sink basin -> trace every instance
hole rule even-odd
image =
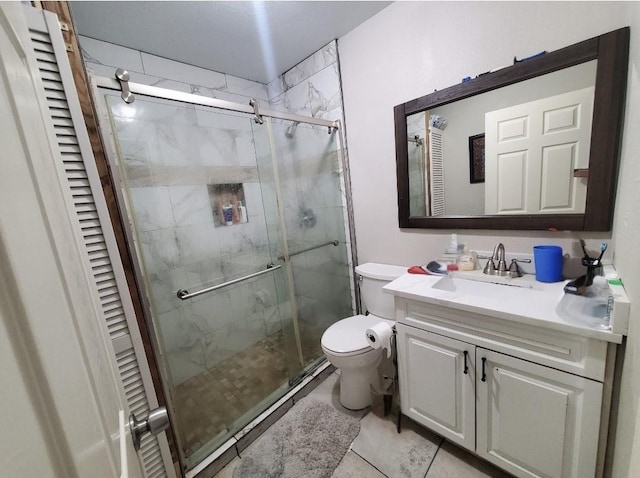
[[[507,300],[515,295],[519,297],[530,296],[531,292],[535,290],[528,286],[524,286],[519,284],[499,283],[489,282],[448,276],[442,278],[431,287],[434,289],[450,293],[456,296],[462,296],[469,295],[481,297],[488,299]]]
[[[556,312],[562,319],[582,325],[606,330],[610,330],[610,314],[612,305],[608,296],[595,296],[589,297],[570,294],[565,294],[558,303],[556,307]]]

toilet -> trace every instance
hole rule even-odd
[[[378,366],[382,360],[384,350],[370,347],[365,336],[365,330],[382,321],[387,321],[391,327],[395,324],[395,308],[393,295],[383,292],[382,287],[406,272],[407,267],[373,263],[365,263],[354,268],[359,278],[361,297],[369,315],[356,315],[340,320],[329,327],[324,333],[321,340],[322,349],[330,363],[341,370],[340,377],[340,402],[346,409],[357,410],[365,408],[371,404],[370,386],[379,387]]]

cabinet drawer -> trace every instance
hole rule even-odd
[[[396,312],[398,322],[427,331],[442,335],[551,367],[600,381],[604,380],[607,347],[607,343],[603,341],[541,328],[489,316],[474,314],[441,306],[396,298]]]

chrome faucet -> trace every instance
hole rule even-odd
[[[498,243],[495,247],[492,256],[488,259],[483,271],[484,274],[492,275],[496,275],[503,276],[507,271],[505,257],[505,249],[503,243]],[[497,268],[495,261],[497,261]]]
[[[495,247],[492,256],[487,258],[487,262],[483,270],[483,274],[514,277],[522,277],[522,272],[517,262],[526,262],[530,263],[531,259],[512,259],[509,267],[507,267],[505,256],[505,249],[503,243],[498,243]]]

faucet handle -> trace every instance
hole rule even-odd
[[[509,268],[508,272],[511,277],[520,277],[522,276],[522,272],[519,266],[518,267],[518,262],[526,262],[524,261],[520,261],[516,259],[512,259]]]
[[[495,264],[492,258],[488,258],[482,273],[490,275],[495,275],[496,271],[496,269]]]

